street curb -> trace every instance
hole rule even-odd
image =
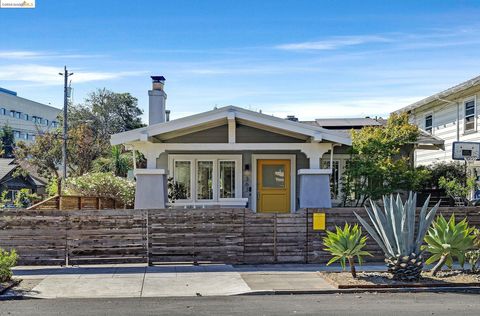
[[[240,296],[269,295],[307,295],[330,294],[342,294],[365,293],[435,293],[439,292],[444,293],[480,293],[480,287],[438,287],[434,288],[388,288],[366,289],[359,288],[351,289],[339,289],[317,290],[271,290],[255,291],[239,294],[236,295]]]

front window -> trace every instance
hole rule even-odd
[[[220,198],[235,198],[235,161],[219,161],[219,174],[220,172],[219,178],[220,184],[219,182],[220,188]]]
[[[475,125],[476,108],[475,103],[475,99],[471,99],[473,100],[466,101],[464,104],[465,108],[465,113],[464,132],[468,132],[476,130]]]
[[[241,181],[242,177],[241,170],[241,155],[220,155],[216,156],[200,155],[169,155],[169,170],[173,171],[174,188],[176,192],[180,191],[185,193],[180,195],[175,193],[175,200],[182,202],[193,203],[197,202],[201,204],[206,202],[211,203],[218,202],[225,199],[230,199],[241,198]]]
[[[175,161],[174,174],[174,179],[175,185],[177,189],[178,194],[176,198],[182,200],[189,200],[191,197],[191,161]]]
[[[197,200],[213,200],[213,161],[197,161]]]
[[[285,165],[264,165],[262,168],[262,186],[265,188],[285,188]]]
[[[425,117],[425,131],[431,134],[432,134],[433,128],[433,116],[434,115],[430,114],[426,116]]]

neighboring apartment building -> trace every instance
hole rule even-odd
[[[33,141],[38,133],[58,126],[57,116],[60,114],[61,110],[57,108],[19,97],[16,92],[1,88],[0,89],[0,128],[6,125],[10,126],[14,132],[15,140],[17,141],[21,140],[26,141]]]
[[[396,113],[402,112],[406,112],[410,115],[412,122],[425,131],[439,138],[444,140],[445,151],[436,151],[424,150],[420,147],[415,152],[415,165],[426,165],[438,162],[452,160],[452,143],[456,141],[473,142],[480,142],[478,113],[477,104],[480,94],[480,76],[479,76],[414,103],[396,111]]]

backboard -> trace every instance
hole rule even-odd
[[[475,157],[476,160],[480,160],[480,142],[464,142],[456,141],[458,142],[453,142],[452,153],[452,159],[455,160],[464,160],[466,159],[464,158]]]

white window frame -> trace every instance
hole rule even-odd
[[[432,135],[434,134],[434,114],[433,112],[429,112],[424,115],[424,130]],[[431,132],[428,131],[426,123],[428,115],[429,117],[430,115],[432,119],[431,128]]]
[[[477,131],[477,107],[476,96],[474,96],[464,99],[463,104],[463,130],[464,134],[468,134],[473,133]],[[466,130],[466,121],[467,117],[466,112],[466,103],[473,101],[474,103],[474,112],[473,116],[474,120],[474,128],[472,129]]]
[[[187,204],[198,205],[227,204],[230,202],[240,202],[242,199],[242,177],[243,171],[242,158],[242,154],[228,155],[214,155],[192,154],[168,154],[168,163],[169,175],[175,179],[174,168],[175,161],[189,161],[191,165],[190,183],[191,199],[183,199],[175,201],[174,205],[189,205]],[[206,200],[197,198],[197,167],[199,161],[213,161],[213,177],[212,181],[213,193],[213,199]],[[220,198],[219,193],[220,189],[219,172],[220,161],[234,161],[235,165],[235,198]]]

